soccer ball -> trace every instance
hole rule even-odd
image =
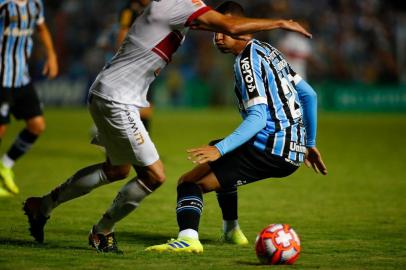
[[[289,225],[285,224],[271,224],[263,229],[256,238],[256,242],[255,246],[256,252],[258,258],[262,264],[268,264],[272,265],[279,264],[292,264],[298,259],[301,248],[300,247],[300,240],[298,236],[294,230]]]

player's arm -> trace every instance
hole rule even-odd
[[[44,47],[46,51],[47,59],[43,69],[43,74],[47,76],[50,80],[51,79],[55,78],[58,74],[58,64],[57,57],[52,40],[52,38],[47,26],[44,21],[43,23],[38,24],[37,27],[37,33],[38,31],[39,38]]]
[[[238,147],[245,143],[263,129],[266,125],[267,115],[267,110],[266,112],[267,105],[263,104],[258,104],[251,107],[247,109],[248,116],[244,120],[231,134],[213,146],[204,146],[197,148],[188,150],[189,155],[189,159],[196,163],[202,164],[207,162],[216,160],[223,155],[232,151]]]
[[[262,79],[261,65],[258,63],[259,57],[256,50],[251,46],[249,51],[243,52],[243,56],[240,60],[239,66],[254,76],[250,77],[244,76],[238,68],[236,72],[242,79],[238,80],[240,84],[238,88],[244,98],[242,101],[244,102],[244,107],[247,114],[242,123],[228,136],[213,146],[207,146],[189,150],[189,158],[195,162],[201,164],[209,161],[213,161],[237,148],[248,141],[266,126],[267,116],[267,99],[265,93],[264,81]],[[247,58],[251,65],[246,64]]]
[[[120,26],[120,28],[117,37],[116,44],[116,46],[118,49],[124,40],[131,26],[132,16],[132,11],[129,9],[124,9],[120,14],[119,22]]]
[[[210,10],[196,18],[191,25],[191,29],[209,30],[207,31],[220,32],[232,36],[236,36],[256,33],[257,32],[278,29],[282,29],[297,32],[309,38],[313,36],[298,23],[292,20],[284,20],[282,19],[278,20],[268,19],[250,18],[224,15],[214,10]]]
[[[303,109],[303,118],[306,130],[306,145],[308,152],[305,161],[305,165],[314,169],[316,173],[320,172],[324,175],[328,174],[326,166],[323,161],[320,153],[316,147],[317,120],[317,95],[313,88],[304,80],[297,75],[296,74],[296,78],[298,82],[296,85],[296,89]]]

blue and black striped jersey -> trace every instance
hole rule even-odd
[[[28,84],[30,80],[27,61],[31,54],[33,45],[32,36],[34,29],[37,24],[41,24],[44,20],[43,5],[42,0],[0,0],[0,46],[1,50],[0,59],[0,74],[1,86],[9,88],[14,87],[20,87]]]
[[[284,57],[279,51],[270,45],[253,39],[236,59],[234,69],[236,84],[235,92],[238,99],[241,114],[244,119],[247,117],[247,109],[252,106],[259,104],[267,104],[267,126],[251,139],[251,143],[260,150],[265,151],[278,156],[281,156],[295,163],[299,163],[303,162],[306,149],[306,131],[302,119],[302,110],[298,94],[294,86],[302,79],[293,71]]]

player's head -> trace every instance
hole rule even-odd
[[[215,33],[214,38],[214,42],[216,47],[223,53],[234,53],[235,55],[235,50],[233,50],[239,43],[243,42],[243,41],[236,39],[233,38],[225,34],[221,33]],[[226,1],[219,5],[216,9],[216,11],[223,14],[227,16],[231,16],[244,17],[245,13],[243,8],[240,4],[233,1]]]
[[[245,16],[245,12],[243,7],[238,3],[233,1],[226,1],[219,5],[216,9],[216,11],[223,14],[228,15],[243,17]]]

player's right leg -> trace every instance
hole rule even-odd
[[[159,252],[194,253],[203,253],[203,247],[199,240],[198,230],[200,221],[200,216],[203,209],[203,193],[221,189],[220,185],[216,177],[211,170],[208,164],[203,164],[196,167],[191,171],[182,176],[178,182],[177,193],[177,203],[176,212],[179,229],[179,231],[177,239],[173,239],[164,244],[152,246],[147,248],[146,251]]]
[[[89,166],[81,169],[63,183],[44,196],[40,197],[30,197],[24,202],[23,209],[28,218],[30,232],[36,241],[42,243],[44,239],[44,227],[52,211],[58,206],[63,203],[84,195],[87,194],[94,189],[103,185],[126,178],[130,170],[130,165],[113,166],[108,160],[106,162]]]

